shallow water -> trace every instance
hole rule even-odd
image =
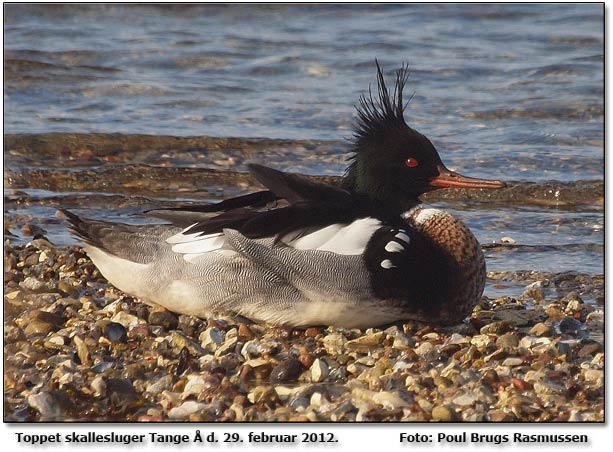
[[[21,227],[28,223],[41,225],[54,243],[73,243],[54,211],[61,205],[93,217],[145,222],[134,213],[174,201],[212,201],[254,188],[243,176],[200,177],[195,168],[242,171],[249,160],[311,175],[341,175],[345,166],[356,102],[375,80],[374,58],[378,58],[388,74],[408,60],[412,73],[407,91],[415,94],[405,115],[412,126],[431,138],[449,168],[477,177],[499,178],[511,182],[511,188],[496,194],[471,194],[467,200],[438,193],[427,201],[450,210],[468,223],[483,244],[500,243],[503,237],[511,237],[515,244],[487,249],[488,270],[603,273],[604,223],[603,192],[604,169],[603,8],[598,4],[396,5],[28,5],[5,4],[5,218],[10,231],[22,238]],[[235,140],[187,139],[187,137],[239,137]],[[56,131],[71,134],[96,132],[102,135],[55,135]],[[118,134],[145,134],[130,140]],[[490,285],[485,293],[496,295],[499,290]]]

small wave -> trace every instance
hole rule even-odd
[[[595,251],[600,253],[604,252],[604,247],[602,244],[590,243],[572,243],[553,245],[506,244],[492,243],[494,244],[481,244],[482,248],[486,250],[500,252],[576,252]]]
[[[464,114],[465,118],[484,120],[495,120],[513,118],[546,119],[556,119],[560,120],[575,119],[587,120],[603,118],[604,114],[604,105],[577,105],[575,106],[543,106],[536,108],[527,108],[523,109],[507,108],[491,110],[471,112]]]
[[[549,42],[568,45],[577,46],[599,46],[603,44],[602,40],[597,38],[584,36],[565,36],[563,37],[555,37],[549,38]]]
[[[346,143],[331,141],[223,138],[202,136],[196,137],[108,134],[80,134],[52,133],[35,135],[8,135],[4,137],[5,153],[5,180],[7,187],[109,192],[109,187],[122,187],[132,193],[139,190],[152,193],[167,192],[178,186],[187,193],[206,190],[212,186],[239,187],[245,190],[257,187],[246,172],[245,162],[249,160],[267,161],[282,169],[294,172],[305,172],[313,161],[324,162],[329,166],[342,167],[347,150]],[[503,204],[550,206],[560,208],[587,205],[603,206],[604,202],[604,180],[582,180],[567,182],[553,180],[541,182],[507,181],[507,187],[499,190],[441,190],[423,195],[424,202],[444,201],[451,202],[463,201]],[[338,183],[339,176],[308,176],[332,184]],[[320,174],[330,173],[318,167],[316,171]]]
[[[193,192],[207,191],[212,187],[239,187],[244,190],[256,189],[260,186],[247,173],[203,168],[163,167],[146,165],[123,164],[119,165],[107,165],[89,169],[38,169],[4,170],[5,184],[7,188],[34,188],[58,191],[85,191],[143,193],[166,193],[170,191]],[[559,207],[572,207],[580,205],[604,205],[604,181],[585,180],[565,183],[553,181],[545,183],[507,182],[507,187],[499,190],[487,190],[449,189],[428,193],[421,198],[428,202],[448,201],[462,201],[484,202],[500,205],[514,204]],[[340,176],[306,176],[315,180],[331,184],[338,184]]]

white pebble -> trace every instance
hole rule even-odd
[[[317,358],[313,363],[310,369],[311,376],[312,382],[320,382],[324,380],[329,374],[329,369],[326,363],[322,359]]]
[[[206,407],[206,404],[193,401],[185,401],[182,405],[173,408],[168,411],[168,417],[171,419],[186,419],[192,414]]]

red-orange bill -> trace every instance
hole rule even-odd
[[[436,188],[473,188],[494,189],[503,188],[507,185],[501,181],[475,178],[463,176],[444,167],[439,167],[439,175],[430,181],[430,186]]]

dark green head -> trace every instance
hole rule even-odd
[[[387,88],[381,67],[376,61],[378,92],[374,98],[371,91],[368,96],[362,96],[357,107],[358,119],[355,132],[352,161],[346,172],[342,188],[365,195],[372,199],[387,204],[390,208],[407,209],[419,203],[418,196],[429,191],[446,187],[471,188],[499,188],[504,186],[503,182],[468,178],[452,172],[445,167],[436,149],[429,139],[406,124],[404,117],[405,103],[403,97],[403,90],[409,75],[408,66],[404,65],[396,72],[396,81],[392,94]]]

